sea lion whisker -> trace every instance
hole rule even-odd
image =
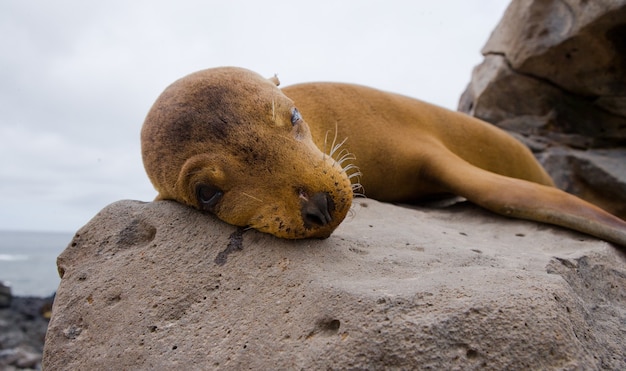
[[[342,161],[337,163],[340,165],[343,170],[344,167],[345,169],[344,162],[354,160],[353,158],[347,158]],[[351,165],[355,166],[357,166],[351,163],[347,163],[349,164],[345,166]]]
[[[331,156],[343,145],[344,145],[348,138],[347,136],[344,140],[337,144],[333,144],[333,147],[331,149],[330,156]]]
[[[363,189],[363,186],[359,183],[355,183],[350,185],[352,186],[351,187],[353,191],[356,191],[360,189]]]
[[[362,173],[361,172],[357,170],[357,171],[353,173],[348,175],[348,179],[356,178],[360,178],[362,175]]]
[[[283,138],[287,140],[291,140],[293,139],[289,136],[280,134],[276,136],[282,138]]]
[[[341,157],[346,154],[351,154],[351,152],[345,148],[343,148],[340,152],[338,156]]]
[[[342,167],[342,172],[347,174],[348,171],[356,169],[357,173],[360,173],[358,166],[357,166],[353,164],[349,164],[344,167]]]
[[[341,153],[344,153],[337,161],[339,164],[343,164],[343,162],[352,160],[356,160],[356,156],[352,153],[344,149],[340,154],[341,156]],[[345,153],[344,152],[345,150]]]
[[[243,193],[243,195],[248,197],[261,203],[262,203],[264,202],[260,199],[249,194],[245,192],[241,192],[242,195]]]
[[[324,141],[324,147],[322,151],[323,157],[323,161],[326,161],[326,150],[327,146],[328,138],[329,131],[326,131]]]
[[[358,171],[358,166],[357,166],[353,163],[348,163],[347,165],[343,166],[342,167],[343,172],[347,172],[348,171],[356,168]]]
[[[346,216],[346,220],[352,220],[357,214],[356,206],[357,208],[358,204],[354,203],[352,203],[350,208]]]
[[[351,186],[352,191],[355,196],[361,196],[365,197],[364,193],[364,189],[361,183],[360,178],[363,174],[355,164],[349,164],[341,170],[346,174],[349,180],[356,179],[356,181]],[[359,190],[363,190],[363,192],[356,192]],[[348,174],[351,170],[353,173]]]
[[[353,187],[352,191],[353,193],[353,197],[358,198],[367,198],[366,194],[365,196],[365,191],[363,187],[359,184],[355,184],[357,183],[353,184],[358,186],[357,187]]]
[[[356,180],[351,186],[353,193],[356,193],[357,190],[362,190],[363,194],[366,192],[364,192],[364,188],[362,185],[360,181],[360,178],[361,174],[359,173],[357,174],[354,175],[356,176],[352,176],[348,177],[352,180],[352,178],[356,178]]]
[[[331,144],[329,155],[331,158],[335,150],[335,146],[338,134],[338,125],[336,121],[335,122],[335,132],[332,143]]]

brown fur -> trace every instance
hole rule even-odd
[[[360,181],[367,196],[381,201],[410,202],[443,194],[459,195],[479,205],[502,215],[538,221],[566,227],[626,246],[626,222],[574,196],[554,188],[552,180],[526,147],[502,130],[475,118],[414,99],[361,86],[335,83],[309,83],[284,88],[283,92],[293,100],[309,124],[318,146],[322,145],[321,138],[327,130],[337,127],[339,138],[347,138],[344,146],[353,153],[362,175]]]
[[[274,79],[267,80],[247,70],[235,68],[218,68],[198,72],[176,82],[166,89],[151,109],[142,130],[142,149],[145,168],[161,199],[173,199],[200,209],[195,188],[199,184],[209,184],[225,192],[213,211],[222,220],[235,225],[252,227],[285,238],[327,237],[344,218],[351,203],[350,181],[343,167],[324,153],[331,152],[335,135],[353,155],[362,175],[360,179],[367,197],[390,202],[411,202],[444,194],[460,195],[475,203],[500,214],[564,226],[626,246],[626,222],[580,199],[554,188],[552,181],[526,147],[501,130],[474,118],[403,96],[355,85],[328,83],[301,84],[278,90]],[[303,219],[302,199],[322,191],[331,196],[332,223],[313,227]],[[297,106],[305,120],[292,127],[289,114]],[[346,151],[335,151],[335,158],[344,164],[338,157],[346,155]]]

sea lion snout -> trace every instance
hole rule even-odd
[[[328,192],[320,192],[313,194],[310,198],[304,191],[300,191],[299,195],[302,207],[301,209],[303,222],[306,228],[310,228],[320,226],[325,226],[331,223],[333,219],[332,218],[331,213],[334,209],[334,203]]]

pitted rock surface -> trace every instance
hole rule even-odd
[[[48,369],[364,369],[399,368],[468,369],[626,369],[626,256],[614,246],[583,235],[535,223],[502,218],[463,203],[444,209],[407,208],[361,199],[350,218],[328,240],[283,240],[251,230],[241,230],[174,202],[121,201],[108,206],[83,228],[57,260],[62,279],[57,293],[45,344],[43,366]]]

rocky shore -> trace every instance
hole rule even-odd
[[[45,336],[51,312],[50,313],[54,296],[44,298],[11,296],[9,288],[0,283],[0,370],[40,370]]]

